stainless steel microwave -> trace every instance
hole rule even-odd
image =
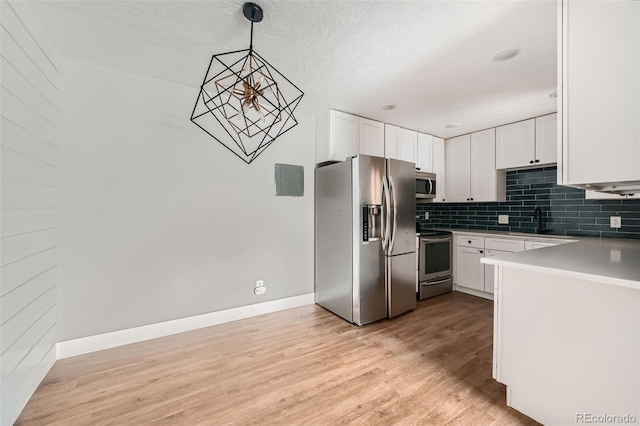
[[[416,199],[431,199],[435,198],[436,194],[436,174],[426,172],[416,171]]]

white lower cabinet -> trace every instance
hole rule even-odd
[[[475,295],[491,299],[494,292],[495,281],[494,272],[494,266],[481,263],[483,257],[499,256],[522,251],[535,249],[573,242],[572,240],[550,238],[543,240],[536,239],[532,240],[521,238],[495,238],[488,234],[456,234],[454,238],[455,244],[454,271],[454,283],[461,288],[457,289],[464,292],[465,287],[482,293],[470,292]]]
[[[456,255],[454,269],[454,281],[456,285],[480,291],[484,291],[485,284],[485,275],[484,268],[486,266],[479,261],[484,255],[484,238],[474,236],[458,235],[455,237],[456,249]]]
[[[514,239],[508,239],[486,238],[485,241],[485,250],[484,257],[492,257],[517,252],[525,250],[526,244],[524,240]],[[484,291],[493,294],[495,285],[494,274],[495,269],[493,265],[484,265],[485,269],[485,284]]]
[[[479,261],[483,256],[483,249],[470,248],[466,247],[456,247],[457,263],[455,270],[456,284],[462,286],[480,291],[484,291],[484,283],[485,277],[484,270],[485,266]]]

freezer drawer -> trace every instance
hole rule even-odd
[[[387,293],[388,291],[388,317],[392,318],[416,308],[415,277],[415,251],[402,255],[386,257]]]

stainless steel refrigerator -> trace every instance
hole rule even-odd
[[[352,323],[362,325],[387,317],[392,318],[416,307],[415,263],[415,164],[397,160],[360,155],[343,162],[317,167],[315,171],[315,291],[316,303]]]

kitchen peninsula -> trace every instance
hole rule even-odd
[[[544,424],[572,424],[587,415],[626,416],[631,419],[640,419],[640,242],[627,240],[607,241],[594,239],[482,259],[482,263],[495,265],[494,347],[493,378],[507,386],[507,404]]]

